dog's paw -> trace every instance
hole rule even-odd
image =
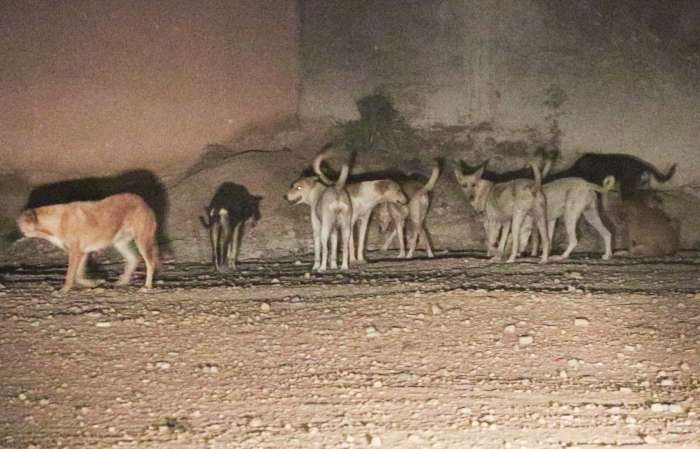
[[[610,260],[612,257],[612,255],[610,254],[603,254],[601,258],[603,260]]]

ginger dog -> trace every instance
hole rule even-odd
[[[130,244],[133,240],[146,265],[146,275],[145,288],[152,288],[153,275],[158,263],[158,250],[155,238],[157,226],[155,215],[142,198],[134,194],[125,193],[110,196],[100,201],[85,201],[54,205],[25,210],[17,219],[17,225],[24,236],[45,239],[68,253],[68,267],[64,285],[60,291],[64,293],[70,290],[75,283],[88,287],[94,287],[98,283],[85,278],[85,267],[89,253],[114,246],[126,260],[125,272],[119,278],[118,285],[127,285],[138,263],[138,256]]]

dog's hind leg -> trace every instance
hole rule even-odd
[[[604,253],[602,257],[603,260],[609,260],[612,256],[612,235],[603,223],[596,207],[592,206],[585,210],[583,213],[585,220],[594,227],[603,240],[604,246]]]
[[[233,231],[233,235],[229,243],[229,250],[227,255],[227,259],[228,267],[234,270],[236,269],[236,264],[239,250],[240,240],[240,230],[243,223],[239,223],[235,225]]]
[[[330,259],[330,269],[337,269],[338,233],[341,231],[334,229],[331,234],[330,238],[331,242]]]
[[[320,219],[315,212],[312,211],[311,216],[313,236],[314,256],[314,263],[312,269],[313,271],[320,269],[321,251],[321,223]]]
[[[342,255],[341,270],[349,270],[349,260],[350,248],[349,244],[352,231],[351,219],[348,217],[340,217],[340,229],[341,235]]]
[[[426,249],[427,256],[430,258],[434,258],[434,254],[431,245],[429,236],[423,224],[420,227],[420,237],[423,241],[425,245]]]
[[[520,245],[520,233],[523,222],[525,218],[525,214],[523,212],[515,210],[513,214],[511,228],[512,244],[510,257],[505,262],[510,263],[514,262],[517,256]]]
[[[121,240],[114,243],[114,246],[126,261],[124,272],[118,280],[117,285],[128,285],[132,276],[138,264],[138,257],[129,240]],[[146,249],[139,246],[139,249],[146,262],[147,258]]]

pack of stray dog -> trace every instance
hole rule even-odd
[[[623,223],[629,254],[648,256],[669,255],[678,250],[678,227],[643,193],[652,178],[659,182],[668,181],[675,172],[675,163],[665,174],[639,158],[622,154],[583,154],[570,168],[554,173],[549,173],[559,153],[539,150],[525,168],[511,172],[499,173],[488,170],[488,160],[473,167],[458,159],[453,173],[470,205],[482,220],[486,237],[486,252],[495,261],[503,261],[509,244],[511,249],[505,262],[513,263],[526,249],[528,242],[532,243],[531,256],[540,256],[540,263],[568,258],[578,244],[576,229],[581,216],[591,225],[602,241],[604,261],[613,257],[613,235],[601,216],[601,209],[614,225]],[[308,205],[312,228],[314,260],[312,270],[321,272],[338,268],[338,241],[341,247],[340,270],[348,270],[351,264],[364,264],[368,226],[374,211],[380,231],[386,238],[381,250],[387,251],[394,240],[398,240],[398,258],[412,258],[421,241],[429,258],[435,257],[426,223],[434,189],[443,170],[443,160],[436,160],[427,178],[404,175],[396,172],[351,174],[355,155],[350,155],[342,162],[339,173],[332,173],[328,166],[330,151],[324,148],[313,160],[311,173],[304,174],[291,184],[284,197],[292,205]],[[145,288],[152,288],[154,273],[159,264],[156,234],[158,224],[153,210],[140,196],[132,193],[120,193],[94,201],[81,201],[28,208],[16,219],[23,236],[45,239],[68,253],[68,268],[62,292],[66,292],[76,285],[91,287],[98,284],[84,276],[89,253],[113,246],[123,255],[127,265],[117,284],[128,285],[141,255],[146,265]],[[221,273],[235,269],[242,233],[247,224],[254,226],[260,219],[259,204],[262,197],[251,194],[245,187],[234,183],[224,183],[219,187],[200,220],[209,235],[212,265]],[[556,224],[561,218],[564,224],[568,243],[563,253],[549,257]],[[619,214],[609,210],[608,193],[617,188],[620,194]]]

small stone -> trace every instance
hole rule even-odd
[[[260,309],[263,312],[269,312],[271,308],[270,304],[269,304],[265,302],[261,304]]]
[[[248,424],[251,427],[260,427],[262,424],[261,418],[255,417],[251,419],[250,420]]]
[[[588,327],[590,324],[589,320],[587,318],[579,317],[574,319],[574,325],[577,327]]]
[[[380,336],[380,334],[374,326],[367,326],[365,330],[367,338],[372,338]]]
[[[368,444],[369,442],[370,447],[382,447],[382,442],[380,438],[378,436],[374,435],[368,435],[367,438]]]
[[[523,335],[525,336],[521,336],[518,338],[518,342],[519,346],[528,346],[532,344],[534,340],[532,336],[528,335]]]
[[[648,444],[655,444],[658,442],[656,438],[650,435],[645,435],[643,438],[644,442]]]
[[[163,361],[158,361],[160,362],[156,362],[155,366],[159,369],[163,370],[167,370],[171,368],[171,364],[169,362]]]
[[[674,381],[673,380],[668,378],[665,378],[660,381],[660,385],[663,386],[672,386],[674,385]]]
[[[680,365],[680,369],[683,371],[689,371],[690,369],[690,367],[688,363],[686,362],[682,362]]]
[[[668,407],[668,411],[671,413],[683,413],[684,411],[684,409],[682,405],[678,404],[670,404]]]
[[[96,327],[102,328],[106,328],[111,327],[111,322],[97,322],[96,325]]]
[[[440,315],[442,312],[442,308],[437,304],[432,304],[431,307],[431,311],[432,315]]]
[[[564,379],[568,378],[568,374],[567,374],[566,370],[560,370],[559,375],[560,378]]]
[[[515,326],[516,325],[511,324],[506,326],[505,325],[503,332],[506,334],[514,334],[516,329]]]
[[[663,412],[667,411],[669,407],[668,406],[667,404],[657,403],[655,403],[651,405],[651,411],[654,412]]]

